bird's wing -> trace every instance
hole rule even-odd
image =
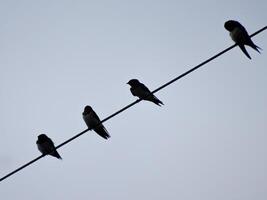
[[[94,112],[96,111],[92,111],[93,115],[93,118],[97,120],[99,123],[101,121],[97,114]]]
[[[47,141],[46,141],[48,145],[54,147],[54,144],[52,140],[48,137],[47,136]]]
[[[140,87],[144,92],[148,92],[151,93],[151,92],[144,84],[140,83]]]

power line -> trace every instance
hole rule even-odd
[[[213,60],[218,57],[235,47],[238,45],[236,44],[235,44],[217,54],[203,62],[198,65],[187,71],[175,78],[163,85],[151,92],[153,94],[164,88],[180,79],[185,76],[196,70],[202,66]],[[45,156],[46,155],[42,155],[34,159],[20,167],[6,175],[0,179],[0,182],[14,174],[18,172],[24,168],[28,166]],[[101,121],[97,126],[103,123],[119,114],[124,111],[141,101],[141,99],[139,99],[124,107],[118,111],[112,114]],[[88,128],[62,143],[55,147],[57,149],[65,145],[75,139],[79,137],[90,130],[92,130]],[[267,29],[267,26],[266,26],[249,36],[252,37]]]

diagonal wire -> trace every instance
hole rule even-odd
[[[187,71],[175,78],[163,85],[151,92],[153,94],[173,83],[185,76],[196,70],[202,66],[213,60],[218,57],[232,49],[238,45],[236,44],[235,44],[231,46],[203,62]],[[46,155],[42,155],[38,157],[25,164],[13,171],[6,175],[1,178],[0,177],[0,182],[4,180],[14,174],[26,167],[32,164],[45,156]],[[102,120],[97,126],[103,123],[119,114],[124,111],[133,106],[141,101],[141,99],[139,99],[126,106],[114,113]],[[79,137],[85,133],[92,129],[93,128],[87,129],[81,132],[69,139],[57,146],[56,145],[56,149],[57,149],[65,145],[75,139]],[[267,26],[266,26],[261,29],[249,36],[252,37],[267,29]]]

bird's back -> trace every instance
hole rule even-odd
[[[100,120],[94,112],[91,112],[85,115],[83,115],[83,118],[85,122],[89,129],[90,128],[94,128],[94,126],[96,126],[100,121]]]
[[[230,34],[231,37],[233,41],[237,43],[238,44],[246,44],[249,38],[249,36],[247,32],[244,28],[240,27],[236,27]]]

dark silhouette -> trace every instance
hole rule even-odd
[[[133,95],[139,97],[140,99],[150,101],[154,103],[159,106],[164,105],[162,101],[160,101],[157,97],[153,95],[149,89],[143,84],[141,83],[136,79],[132,79],[126,84],[129,84],[131,86],[130,90]]]
[[[40,134],[38,137],[38,139],[36,143],[39,150],[42,154],[46,155],[50,155],[55,157],[59,159],[62,159],[58,152],[57,152],[53,142],[51,139],[44,134]]]
[[[83,116],[83,118],[85,122],[89,129],[91,129],[91,128],[98,134],[105,139],[107,139],[111,136],[108,133],[108,132],[105,127],[101,124],[100,125],[101,120],[100,119],[97,115],[92,108],[92,107],[87,105],[84,109]]]
[[[185,72],[172,79],[166,83],[162,85],[153,91],[153,93],[155,93],[165,88],[170,85],[186,76],[200,68],[229,51],[235,47],[237,45],[233,45],[229,47],[216,54],[197,65]],[[5,180],[15,174],[19,172],[25,168],[36,162],[45,156],[44,154],[41,155],[35,158],[24,164],[12,171],[0,178],[0,182],[4,181]],[[101,121],[103,123],[120,114],[133,106],[137,104],[142,100],[140,99],[137,100],[127,105],[105,118]],[[61,148],[63,146],[68,144],[82,135],[88,132],[89,128],[78,133],[72,137],[66,140],[57,146],[57,148]],[[253,37],[258,34],[266,30],[267,26],[265,26],[252,34],[250,37]]]
[[[248,34],[248,33],[244,27],[238,22],[233,20],[228,20],[230,21],[225,22],[224,26],[226,30],[228,30],[232,39],[240,48],[246,56],[250,59],[252,59],[251,58],[247,51],[245,47],[245,45],[247,45],[251,47],[255,50],[260,53],[259,49],[261,49],[261,48],[255,45]]]

